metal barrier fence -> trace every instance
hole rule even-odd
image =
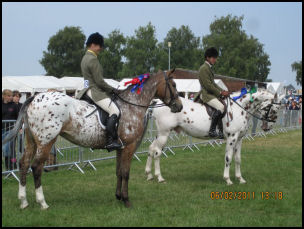
[[[93,150],[89,148],[85,148],[78,146],[59,136],[51,151],[50,155],[44,166],[44,170],[47,171],[55,170],[62,166],[69,166],[68,169],[76,168],[79,171],[84,174],[83,168],[89,165],[92,169],[97,170],[92,162],[104,160],[116,158],[116,151],[110,153],[105,150]],[[265,137],[270,134],[274,135],[280,132],[285,132],[290,129],[302,128],[302,110],[280,110],[278,114],[278,118],[273,129],[267,133],[260,129],[261,122],[253,118],[248,132],[244,139],[251,141],[256,137]],[[24,130],[21,130],[15,141],[8,142],[6,145],[2,146],[2,175],[5,175],[5,178],[12,176],[19,181],[19,179],[16,174],[19,170],[19,161],[24,151],[24,146],[26,143],[24,137]],[[199,149],[197,145],[202,144],[209,145],[213,147],[219,146],[225,142],[225,140],[217,139],[199,139],[189,136],[183,132],[179,134],[173,131],[171,131],[167,142],[162,152],[165,157],[168,157],[168,153],[175,155],[174,148],[180,148],[192,150]],[[156,126],[150,112],[147,130],[141,144],[135,152],[134,156],[138,161],[142,160],[136,155],[148,152],[149,146],[153,141],[157,134]],[[6,120],[2,122],[2,140],[14,126],[15,120]]]

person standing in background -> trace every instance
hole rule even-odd
[[[7,89],[4,89],[2,93],[2,140],[4,139],[6,135],[8,135],[11,129],[13,129],[14,125],[15,125],[15,121],[10,122],[7,120],[17,120],[18,116],[18,111],[19,113],[18,107],[13,101],[13,94],[11,90]],[[5,164],[6,170],[12,170],[16,168],[17,168],[16,163],[15,141],[13,140],[4,145],[3,147],[2,145],[2,151],[3,155],[5,158]]]
[[[17,103],[18,109],[18,115],[19,113],[19,112],[23,104],[19,102],[21,97],[21,93],[17,90],[15,90],[11,93],[13,93],[13,101],[16,105]]]
[[[20,110],[23,104],[19,102],[21,97],[21,93],[17,90],[15,90],[11,93],[13,93],[13,102],[17,105],[18,109],[18,116],[20,111]],[[21,155],[22,152],[23,143],[22,140],[22,136],[19,136],[19,151]],[[24,130],[20,129],[19,134],[22,135],[23,131]]]

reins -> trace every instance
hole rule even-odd
[[[279,103],[272,103],[268,105],[268,109],[269,108],[266,114],[266,117],[265,118],[261,117],[263,118],[257,116],[250,112],[244,109],[240,104],[235,101],[230,97],[227,97],[227,101],[229,99],[233,101],[235,103],[246,112],[247,112],[252,116],[262,121],[271,122],[275,122],[275,121],[268,119],[268,116],[270,111],[273,104],[282,105]]]
[[[156,108],[170,105],[173,101],[173,100],[177,98],[175,98],[171,89],[168,82],[170,78],[164,73],[164,74],[166,82],[165,94],[166,96],[167,89],[168,87],[170,94],[170,100],[169,104],[161,103],[163,104],[150,105],[146,105],[136,104],[128,101],[119,96],[119,94],[114,94],[112,98],[113,101],[115,98],[119,98],[122,101],[128,104],[139,107],[148,108]]]

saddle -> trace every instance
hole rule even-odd
[[[194,101],[195,102],[199,103],[206,107],[206,110],[209,116],[212,117],[214,113],[216,110],[216,109],[208,105],[207,103],[203,102],[201,98],[199,97],[201,96],[197,96]],[[227,110],[227,105],[223,99],[219,99],[219,100],[224,106],[224,111],[222,115],[223,118],[225,114],[226,114]]]
[[[85,94],[78,100],[82,100],[88,102],[90,104],[95,106],[96,108],[92,113],[85,117],[87,117],[91,115],[96,111],[98,112],[99,122],[104,130],[105,129],[106,129],[108,118],[109,120],[109,113],[104,110],[100,107],[86,94]],[[115,101],[113,99],[112,102],[113,102],[117,105]],[[118,118],[119,119],[120,117],[120,113]]]

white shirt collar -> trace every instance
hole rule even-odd
[[[207,63],[211,69],[212,65],[207,61],[204,62]]]

